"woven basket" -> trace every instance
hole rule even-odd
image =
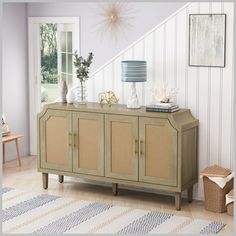
[[[228,204],[227,207],[227,213],[228,215],[233,216],[234,214],[234,202],[232,202]]]
[[[225,197],[228,192],[230,192],[231,189],[233,189],[233,178],[228,182],[226,184],[224,188],[223,189],[221,188],[215,183],[205,176],[203,176],[204,189],[205,199],[205,209],[214,212],[218,212],[218,213],[222,212],[226,212],[227,208],[225,204]]]

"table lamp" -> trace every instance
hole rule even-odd
[[[146,61],[136,60],[127,60],[121,62],[122,72],[122,82],[130,82],[131,84],[131,91],[129,99],[127,103],[127,108],[140,108],[140,107],[136,91],[136,82],[146,82],[147,68],[146,63],[147,65]]]

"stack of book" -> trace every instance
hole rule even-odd
[[[154,103],[152,104],[151,104],[147,106],[146,107],[146,111],[155,112],[174,112],[179,110],[179,106],[177,104],[173,103]]]

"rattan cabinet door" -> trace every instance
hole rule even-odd
[[[133,180],[138,180],[138,117],[127,116],[115,115],[105,115],[105,177],[111,177],[120,179]]]
[[[173,186],[177,186],[177,132],[171,125],[167,119],[157,119],[140,117],[139,122],[139,142],[140,147],[139,158],[139,181],[142,182]]]
[[[46,114],[40,119],[39,126],[39,148],[40,162],[41,168],[56,170],[68,171],[72,172],[72,127],[71,112],[67,111],[47,110]]]
[[[79,112],[73,112],[73,172],[78,173],[94,175],[100,176],[104,176],[104,114],[93,113]]]

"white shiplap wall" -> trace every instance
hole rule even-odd
[[[121,61],[125,59],[143,59],[147,60],[148,70],[148,78],[146,83],[137,84],[138,95],[141,104],[145,105],[150,102],[150,87],[155,86],[161,86],[163,81],[167,81],[170,87],[179,87],[179,92],[176,100],[181,107],[191,109],[193,115],[198,118],[200,123],[199,130],[199,171],[208,165],[215,164],[233,168],[232,142],[233,106],[233,7],[233,3],[220,2],[214,3],[201,2],[188,4],[167,19],[119,54],[110,61],[95,72],[88,81],[89,101],[98,101],[98,93],[107,90],[113,90],[120,99],[120,103],[126,103],[129,92],[129,83],[121,83]],[[226,45],[226,68],[197,67],[188,67],[189,13],[223,13],[227,14]],[[195,186],[194,193],[195,198],[202,199],[203,195],[202,186],[202,180],[200,179],[199,184]]]

